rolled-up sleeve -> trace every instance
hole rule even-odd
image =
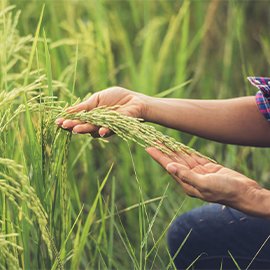
[[[248,77],[247,79],[249,80],[251,84],[258,88],[259,90],[256,95],[256,102],[260,111],[265,118],[270,122],[270,78],[262,77]]]

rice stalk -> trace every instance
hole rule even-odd
[[[108,128],[111,130],[125,141],[133,141],[143,147],[154,147],[158,149],[162,152],[168,154],[172,154],[172,152],[181,152],[185,154],[195,154],[199,156],[207,159],[212,162],[217,163],[212,158],[207,157],[193,149],[177,141],[173,138],[163,134],[152,126],[148,124],[142,122],[144,119],[130,117],[119,113],[115,109],[119,108],[119,106],[105,107],[107,106],[102,106],[89,111],[82,111],[75,113],[68,112],[64,110],[57,115],[57,118],[62,117],[75,120],[79,120],[85,123],[88,123]],[[57,111],[57,107],[53,110]]]
[[[25,104],[21,104],[15,109],[11,107],[10,106],[6,108],[3,114],[4,115],[0,115],[0,131],[1,133],[7,130],[11,123],[20,115],[25,112],[26,112],[26,108]],[[30,111],[34,112],[38,112],[44,107],[39,103],[40,101],[40,99],[46,100],[47,98],[43,97],[43,95],[37,95],[32,98],[28,100],[27,105],[28,106]],[[51,97],[47,99],[51,102]],[[1,108],[0,111],[1,113]]]
[[[0,190],[6,197],[19,211],[21,213],[22,209],[18,201],[25,202],[28,208],[32,211],[36,218],[38,223],[42,238],[46,245],[50,258],[53,258],[53,252],[55,256],[58,257],[58,253],[55,247],[53,240],[47,227],[48,221],[48,216],[39,199],[34,189],[29,182],[28,176],[23,173],[23,167],[15,162],[14,160],[0,158],[0,165],[10,172],[10,175],[4,172],[0,172]],[[60,261],[59,268],[62,268]],[[30,220],[26,218],[28,222]]]
[[[10,238],[14,239],[13,238],[18,236],[18,234],[14,233],[6,234],[0,233],[0,255],[1,261],[5,262],[5,264],[0,263],[0,269],[1,269],[5,270],[7,265],[8,269],[20,270],[21,268],[19,265],[19,261],[17,256],[13,253],[15,253],[14,250],[18,251],[22,251],[23,250],[20,246],[16,244],[11,240],[8,239]]]
[[[15,101],[18,97],[22,97],[24,93],[25,94],[30,95],[30,96],[37,95],[37,90],[45,87],[42,85],[42,81],[43,82],[45,78],[44,74],[43,76],[41,76],[33,82],[32,83],[25,86],[18,87],[13,89],[9,91],[5,90],[1,90],[0,93],[0,107],[1,109],[8,105],[15,103]]]
[[[22,69],[18,73],[27,65],[27,62],[30,51],[30,44],[32,40],[31,34],[24,37],[20,37],[17,27],[19,21],[20,11],[18,11],[14,16],[12,12],[15,6],[9,6],[4,9],[0,14],[0,68],[0,84],[2,87],[7,85],[8,82],[12,82],[12,78],[6,75],[19,68]]]

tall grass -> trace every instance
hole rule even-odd
[[[84,98],[91,93],[116,84],[150,95],[184,98],[225,98],[253,94],[255,90],[245,84],[245,75],[266,74],[269,58],[268,24],[258,18],[268,18],[266,2],[238,1],[132,1],[25,1],[5,0],[1,2],[0,21],[0,185],[0,266],[4,269],[108,269],[174,269],[166,244],[166,232],[173,219],[181,213],[201,204],[198,200],[187,198],[165,172],[147,156],[146,152],[133,143],[127,143],[115,136],[107,140],[95,140],[86,135],[73,135],[52,125],[55,116],[43,108],[63,106]],[[241,171],[264,184],[268,178],[268,166],[266,150],[222,145],[163,128],[156,127],[161,131],[230,167]],[[257,17],[258,21],[250,20],[250,16]]]

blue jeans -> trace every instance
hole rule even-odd
[[[270,220],[247,215],[234,209],[217,204],[209,204],[209,205],[198,208],[184,214],[176,219],[171,226],[168,232],[168,243],[170,252],[172,257],[176,254],[184,240],[190,231],[189,236],[174,260],[175,266],[179,269],[187,269],[197,257],[200,256],[194,265],[194,269],[205,269],[209,270],[228,269],[237,269],[229,253],[230,252],[241,269],[245,269],[249,266],[248,270],[255,269],[265,269],[270,270],[270,239],[266,240],[270,234]],[[257,252],[258,253],[252,264],[251,262]]]

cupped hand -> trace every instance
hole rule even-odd
[[[122,106],[116,109],[116,110],[121,113],[128,116],[140,118],[145,118],[147,107],[147,101],[150,97],[139,93],[128,90],[124,88],[118,87],[112,87],[95,93],[87,100],[67,109],[68,112],[78,112],[84,110],[89,111],[97,107],[104,106],[112,106],[119,105]],[[95,137],[101,136],[102,137],[110,135],[111,133],[109,129],[103,127],[99,127],[92,125],[88,123],[83,123],[78,120],[73,120],[60,118],[56,120],[56,124],[60,127],[74,132],[75,133],[89,133]]]
[[[243,200],[243,195],[247,198],[251,198],[253,193],[255,193],[262,188],[257,183],[257,182],[235,171],[218,164],[212,162],[195,154],[189,155],[181,152],[173,154],[169,156],[152,147],[145,149],[155,161],[156,161],[169,172],[172,177],[181,185],[186,194],[190,196],[199,198],[205,201],[221,203],[239,209]]]

